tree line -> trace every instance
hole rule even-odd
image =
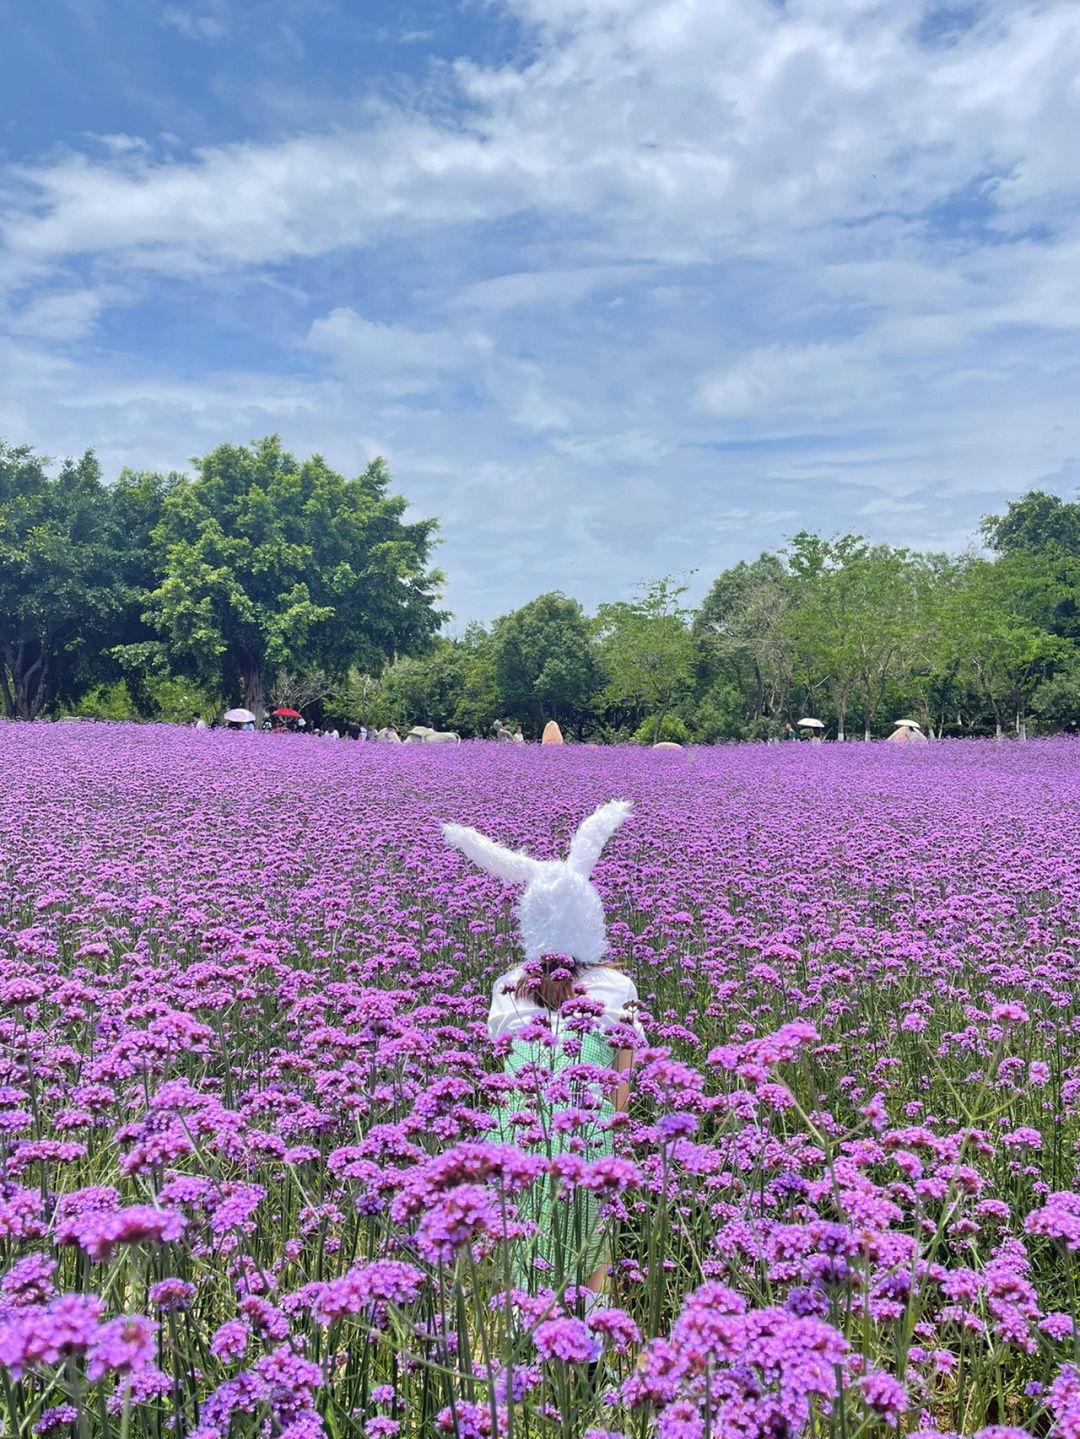
[[[882,734],[905,711],[939,736],[1070,729],[1080,717],[1080,505],[1034,490],[982,522],[983,553],[940,556],[875,543],[859,535],[822,536],[802,530],[779,549],[718,574],[698,608],[686,604],[688,575],[641,584],[629,600],[601,604],[593,615],[561,592],[544,594],[492,622],[450,638],[439,599],[443,577],[431,563],[438,521],[410,519],[381,459],[349,480],[316,455],[300,462],[273,435],[250,446],[220,445],[187,475],[126,471],[106,485],[91,451],[55,471],[29,448],[0,445],[0,698],[9,719],[63,714],[186,722],[240,701],[258,715],[281,704],[302,710],[315,723],[424,724],[486,736],[498,718],[536,734],[552,718],[575,738],[611,741],[766,739],[807,713],[821,719],[838,738]]]

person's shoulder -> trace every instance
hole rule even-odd
[[[596,987],[602,988],[609,993],[635,998],[637,992],[633,980],[620,969],[607,965],[600,965],[593,971]]]
[[[511,992],[520,980],[523,967],[519,965],[512,968],[496,979],[492,987],[492,995],[499,996]]]

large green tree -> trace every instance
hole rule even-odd
[[[670,576],[640,588],[635,600],[599,606],[597,617],[597,631],[601,646],[600,660],[607,677],[604,698],[611,704],[628,705],[650,717],[652,742],[659,740],[664,720],[675,704],[691,692],[694,678],[695,642],[689,625],[693,614],[679,603],[687,587],[675,583]]]
[[[435,604],[440,575],[427,567],[437,525],[431,518],[405,522],[406,499],[389,493],[389,477],[384,461],[376,460],[355,479],[345,479],[317,455],[300,462],[272,435],[248,447],[222,444],[200,462],[197,476],[170,489],[156,537],[161,552],[162,581],[152,595],[148,613],[174,655],[221,681],[226,694],[235,675],[241,680],[246,706],[262,716],[264,674],[282,667],[305,669],[317,665],[340,675],[353,663],[375,673],[393,655],[427,646],[443,618]]]
[[[1080,503],[1066,501],[1041,491],[1033,490],[1016,500],[1009,503],[1003,515],[987,515],[981,523],[980,530],[990,548],[1003,556],[1022,552],[1043,553],[1053,549],[1080,555]]]
[[[547,720],[568,721],[582,716],[599,689],[599,669],[588,623],[579,603],[558,591],[542,595],[494,622],[492,647],[495,681],[505,713],[530,717],[541,728]]]
[[[1005,558],[1024,557],[1053,568],[1059,587],[1054,611],[1048,622],[1052,633],[1070,638],[1077,646],[1070,658],[1072,665],[1080,664],[1080,502],[1069,502],[1040,491],[1030,491],[1018,500],[1010,502],[1004,514],[987,516],[982,521],[981,532],[989,547]]]
[[[383,674],[384,699],[387,715],[402,732],[414,725],[427,725],[438,730],[454,729],[454,717],[466,684],[467,657],[459,647],[445,637],[439,637],[429,651],[419,656],[400,656]]]
[[[812,697],[815,682],[824,684],[836,713],[838,742],[846,738],[846,715],[860,679],[863,659],[860,649],[859,628],[865,623],[869,581],[865,561],[869,546],[860,536],[846,535],[828,540],[804,530],[793,538],[789,551],[795,602],[789,614],[789,633],[806,679],[808,695]]]
[[[13,448],[0,443],[0,695],[7,718],[35,719],[67,681],[81,653],[97,654],[107,646],[123,602],[121,564],[109,493],[102,484],[97,462],[89,450],[77,461],[67,461],[54,477],[29,447]]]
[[[782,558],[765,552],[754,562],[742,562],[717,576],[693,620],[693,634],[710,662],[706,681],[713,681],[716,670],[722,682],[721,691],[729,701],[736,692],[746,696],[746,721],[752,727],[787,715],[793,675],[793,654],[788,622],[792,601],[792,580]]]
[[[855,661],[858,689],[862,700],[864,740],[871,740],[874,723],[889,683],[914,661],[925,613],[920,602],[926,578],[924,570],[909,551],[878,544],[858,551],[849,558],[849,582],[857,603],[861,600],[862,610],[854,629]]]
[[[1000,738],[1007,722],[1014,720],[1017,732],[1024,733],[1029,700],[1038,683],[1072,651],[1068,641],[1052,632],[1049,624],[1062,598],[1062,586],[1053,561],[1018,551],[992,562],[974,557],[963,566],[959,581],[947,595],[941,619],[943,650],[972,675],[993,714],[996,736]]]
[[[152,594],[160,580],[161,553],[154,537],[163,517],[167,495],[184,477],[174,472],[166,476],[157,473],[124,469],[108,490],[117,540],[115,578],[117,605],[111,645],[84,664],[79,678],[84,686],[114,681],[121,672],[137,709],[144,714],[176,713],[178,700],[170,699],[163,709],[160,702],[163,692],[174,692],[178,698],[189,691],[195,708],[210,701],[195,682],[195,666],[170,654],[146,615]]]

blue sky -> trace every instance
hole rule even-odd
[[[1080,486],[1080,14],[1075,0],[927,4],[920,0],[321,0],[4,0],[0,19],[0,435],[58,457],[94,446],[109,477],[121,467],[181,468],[217,443],[276,431],[300,454],[317,449],[347,474],[381,453],[417,512],[441,516],[448,602],[460,628],[559,587],[591,607],[660,574],[695,568],[698,595],[719,570],[808,526],[936,549],[964,548],[981,516],[1034,484],[1072,497]]]

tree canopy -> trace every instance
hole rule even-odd
[[[986,552],[955,556],[919,554],[850,534],[799,532],[783,547],[717,573],[696,611],[685,602],[686,584],[669,576],[640,582],[587,616],[576,599],[554,590],[457,636],[443,632],[439,572],[430,566],[438,522],[410,519],[381,459],[348,480],[317,454],[301,461],[270,436],[249,445],[220,444],[184,475],[125,470],[107,485],[92,451],[54,466],[28,448],[0,444],[0,699],[5,717],[25,719],[72,710],[99,718],[211,719],[239,700],[260,715],[266,695],[327,724],[427,724],[467,735],[490,735],[497,719],[535,735],[553,718],[573,737],[653,743],[662,737],[700,741],[778,737],[803,713],[815,714],[836,737],[877,735],[904,712],[939,734],[1018,733],[1080,727],[1080,503],[1033,490],[982,521]]]
[[[492,630],[495,680],[510,709],[514,714],[527,714],[541,728],[548,720],[565,721],[579,720],[596,690],[599,670],[588,623],[579,603],[558,591],[540,596],[496,621]]]
[[[78,461],[67,461],[54,478],[31,450],[0,445],[0,694],[6,716],[33,720],[58,693],[80,652],[103,646],[111,622],[122,609],[126,593],[121,558],[122,543],[111,493],[101,485],[97,462],[90,450]]]
[[[643,711],[652,721],[653,744],[659,739],[665,720],[676,703],[690,693],[694,679],[695,644],[690,626],[694,614],[679,603],[688,586],[675,584],[671,577],[665,577],[650,585],[641,586],[634,601],[600,606],[596,625],[600,640],[601,663],[608,679],[603,695],[610,702],[627,706],[637,715]]]
[[[363,669],[378,669],[397,653],[429,644],[443,617],[435,606],[440,574],[427,568],[436,528],[434,519],[404,523],[405,498],[388,494],[389,476],[383,461],[375,460],[360,477],[347,481],[316,455],[300,463],[272,435],[251,447],[221,445],[201,461],[198,475],[169,489],[154,537],[161,557],[161,580],[149,597],[148,618],[163,636],[172,655],[207,676],[240,673],[246,706],[262,717],[264,672],[307,665],[338,669],[353,661]]]

